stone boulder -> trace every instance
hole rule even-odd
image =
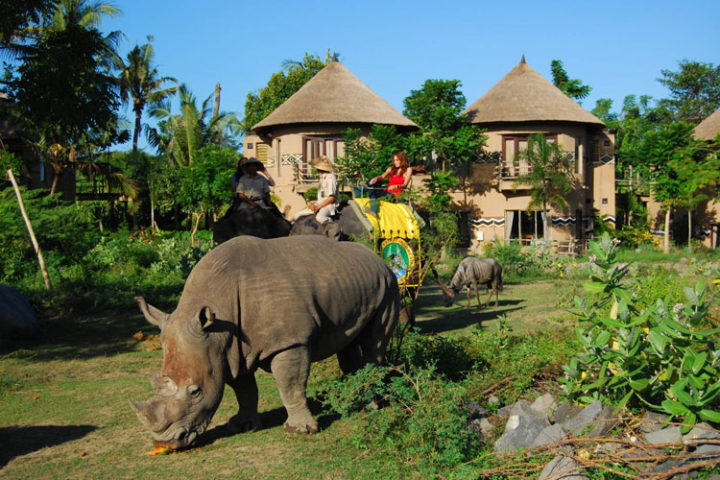
[[[7,285],[0,285],[0,333],[3,337],[18,338],[32,338],[36,336],[40,333],[39,325],[34,311],[25,297],[14,287]]]

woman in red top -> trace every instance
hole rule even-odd
[[[411,185],[412,177],[412,169],[409,165],[408,157],[402,152],[396,152],[392,158],[392,166],[387,169],[384,173],[369,180],[368,184],[373,185],[378,181],[388,178],[388,185],[385,191],[398,197],[400,193]]]

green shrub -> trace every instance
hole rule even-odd
[[[629,265],[617,265],[617,247],[606,233],[600,242],[592,243],[593,259],[600,271],[583,287],[589,294],[587,299],[576,298],[577,313],[581,323],[576,335],[583,348],[564,368],[566,375],[561,380],[569,396],[587,402],[598,399],[610,404],[632,408],[650,407],[678,418],[688,425],[694,425],[698,418],[720,424],[720,352],[715,341],[720,329],[706,330],[707,314],[713,299],[706,301],[704,279],[699,280],[694,288],[683,288],[684,303],[676,302],[677,297],[658,298],[657,294],[652,295],[653,301],[640,301],[638,292],[624,282],[629,269]]]
[[[90,209],[83,205],[62,201],[58,195],[49,196],[45,190],[29,190],[21,189],[24,204],[49,270],[60,268],[64,265],[79,261],[95,244],[101,235],[94,223],[94,218]],[[18,284],[25,277],[34,275],[39,269],[35,253],[13,189],[0,190],[0,243],[3,247],[0,251],[0,262],[3,266],[0,276],[0,283]]]
[[[323,396],[323,405],[346,417],[360,410],[364,413],[359,416],[359,423],[349,439],[356,448],[384,451],[412,464],[421,472],[431,474],[442,468],[454,467],[472,458],[479,448],[478,436],[467,427],[468,414],[465,408],[465,388],[460,384],[451,382],[436,374],[434,367],[421,368],[406,372],[369,365],[352,375],[346,376],[329,385]],[[373,408],[378,399],[385,405],[381,409]]]
[[[468,342],[466,338],[450,338],[438,335],[422,335],[417,328],[413,331],[404,332],[400,329],[395,329],[395,337],[402,336],[400,339],[394,338],[394,344],[400,347],[388,351],[388,362],[394,365],[402,365],[409,370],[420,368],[427,368],[432,365],[436,372],[452,380],[458,380],[464,377],[470,370],[478,367],[475,361],[468,353],[467,348]]]

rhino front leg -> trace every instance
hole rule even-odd
[[[276,381],[282,402],[288,414],[288,418],[285,424],[284,431],[291,433],[318,433],[318,423],[312,416],[307,405],[306,388],[310,367],[310,355],[307,347],[297,347],[276,354],[271,362],[271,371]]]
[[[258,406],[258,390],[254,373],[250,373],[245,375],[241,375],[234,379],[228,382],[235,393],[239,407],[238,413],[229,420],[228,427],[232,432],[245,432],[258,430],[262,428],[260,417],[257,410]]]

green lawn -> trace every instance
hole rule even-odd
[[[282,430],[285,414],[271,376],[263,372],[257,374],[260,390],[260,409],[265,428],[259,432],[231,435],[222,426],[236,410],[234,395],[228,390],[208,432],[197,447],[176,454],[152,457],[145,454],[152,449],[150,438],[128,405],[128,400],[144,400],[151,396],[150,377],[161,368],[162,359],[157,340],[135,341],[132,335],[141,330],[146,337],[158,332],[146,323],[138,311],[131,310],[104,316],[84,317],[46,323],[46,334],[41,341],[20,345],[5,344],[0,359],[0,477],[5,479],[60,478],[180,478],[207,479],[389,479],[424,478],[407,463],[367,449],[352,447],[348,441],[358,419],[342,419],[325,414],[317,402],[312,403],[313,412],[320,415],[321,433],[310,436],[287,435]],[[440,290],[431,283],[424,287],[418,304],[417,319],[421,332],[448,335],[467,335],[479,329],[494,331],[499,324],[498,315],[504,314],[515,335],[523,337],[542,330],[555,330],[558,325],[570,326],[571,316],[564,310],[576,285],[572,279],[506,284],[498,307],[465,309],[465,297],[448,310],[441,306]],[[333,359],[313,366],[310,390],[318,379],[340,374]]]

